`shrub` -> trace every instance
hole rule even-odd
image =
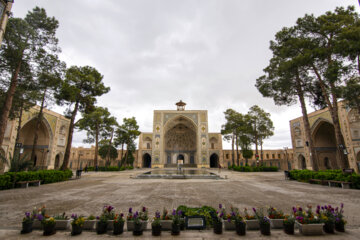
[[[265,166],[254,167],[250,166],[232,166],[234,167],[230,167],[235,171],[244,172],[274,172],[278,171],[278,168],[274,166],[269,167]]]
[[[118,171],[131,170],[134,168],[131,166],[126,166],[126,167],[124,166],[120,167],[114,166],[110,166],[106,167],[100,166],[99,168],[98,166],[98,171]],[[88,167],[87,171],[95,171],[95,167]]]
[[[13,172],[8,172],[2,175],[0,175],[0,189],[8,189],[13,187],[13,183],[15,182],[16,183],[22,181],[40,180],[42,184],[54,183],[55,182],[65,181],[72,177],[72,171],[70,170],[60,171],[62,170],[40,170],[39,171],[35,171]]]

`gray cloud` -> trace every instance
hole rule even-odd
[[[60,22],[58,34],[62,51],[61,58],[69,65],[92,65],[104,75],[104,83],[111,87],[111,92],[99,98],[98,104],[109,108],[112,113],[120,122],[123,117],[135,116],[139,123],[142,131],[152,131],[152,114],[154,109],[175,109],[174,103],[180,99],[188,103],[188,109],[208,109],[210,131],[218,132],[224,121],[223,113],[228,107],[245,113],[255,103],[272,114],[275,125],[275,136],[265,142],[265,148],[280,148],[291,145],[288,120],[302,115],[299,107],[276,107],[271,99],[264,99],[254,86],[256,78],[262,75],[262,69],[265,68],[271,56],[269,49],[269,42],[282,27],[293,25],[298,17],[302,17],[306,13],[321,14],[328,10],[332,10],[337,6],[358,5],[356,0],[307,0],[299,1],[277,0],[272,1],[260,0],[235,1],[205,0],[197,1],[187,0],[178,1],[144,0],[112,0],[72,1],[18,0],[13,7],[14,16],[22,17],[30,10],[37,5],[45,8],[49,16],[55,16]],[[74,145],[80,145],[85,134],[75,133]],[[62,109],[54,107],[58,112]],[[230,147],[225,142],[224,147]]]

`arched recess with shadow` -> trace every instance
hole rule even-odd
[[[210,168],[215,168],[219,167],[219,158],[217,154],[215,153],[213,153],[210,157]]]
[[[151,168],[151,158],[150,154],[146,153],[143,155],[143,168]]]
[[[306,169],[307,165],[306,167],[306,160],[305,158],[301,153],[298,157],[299,168],[302,169]]]

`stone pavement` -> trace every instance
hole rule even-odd
[[[242,173],[223,170],[221,176],[228,179],[213,180],[185,179],[187,180],[147,179],[136,179],[130,178],[146,170],[133,170],[121,172],[93,172],[84,174],[81,179],[58,183],[43,185],[26,189],[13,189],[0,191],[0,219],[0,239],[12,239],[23,238],[19,233],[22,218],[25,211],[29,211],[35,206],[39,207],[45,204],[50,215],[65,212],[69,215],[76,213],[86,216],[90,214],[99,215],[104,204],[114,205],[118,213],[120,210],[126,214],[128,208],[139,209],[143,206],[149,207],[151,217],[156,210],[161,210],[165,207],[171,209],[180,205],[197,206],[208,205],[217,208],[219,202],[228,207],[232,205],[241,209],[245,208],[273,206],[282,210],[286,213],[290,212],[293,206],[319,205],[330,204],[337,207],[341,203],[345,203],[345,214],[348,224],[349,233],[338,234],[334,236],[326,235],[326,238],[338,239],[343,237],[347,239],[360,235],[360,190],[333,188],[285,180],[283,172],[271,173]],[[227,239],[236,238],[235,233],[226,233],[220,236],[215,235],[209,230],[201,233],[197,231],[187,231],[182,233],[181,237],[215,239],[222,238]],[[289,237],[280,231],[275,231],[271,238],[287,238]],[[84,233],[79,239],[84,238],[95,239],[99,237],[94,233]],[[65,238],[69,236],[69,232],[59,232],[54,238]],[[248,237],[262,238],[258,232],[249,232]],[[30,233],[26,238],[38,238],[42,233]],[[143,237],[150,237],[151,233],[147,231]],[[129,233],[121,237],[133,238]],[[171,237],[169,233],[165,233],[163,237]],[[295,238],[299,239],[301,235],[297,234]]]

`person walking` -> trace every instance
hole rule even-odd
[[[219,169],[218,173],[221,173],[221,165],[219,163],[218,167],[219,165]]]
[[[87,173],[88,165],[87,167],[87,163],[84,170],[85,170],[85,173]]]

